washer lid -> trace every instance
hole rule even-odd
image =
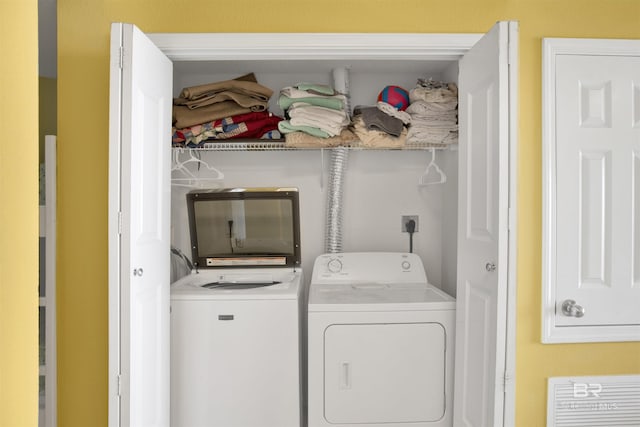
[[[429,284],[410,284],[406,283],[398,284],[364,282],[339,285],[324,285],[312,284],[310,288],[308,311],[364,311],[417,310],[432,310],[455,309],[455,299],[441,290]]]
[[[171,285],[171,298],[175,300],[180,299],[186,299],[190,300],[197,299],[227,299],[232,300],[255,299],[292,299],[297,298],[301,290],[300,284],[302,275],[301,269],[295,270],[286,268],[282,269],[240,269],[219,271],[213,270],[203,270],[193,273],[178,280]]]
[[[300,266],[301,254],[300,250],[299,207],[298,190],[294,188],[227,188],[225,189],[199,190],[187,193],[187,204],[193,261],[196,268],[275,268]]]

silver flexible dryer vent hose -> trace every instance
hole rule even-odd
[[[335,253],[342,252],[342,212],[344,185],[344,177],[347,165],[349,152],[348,148],[342,147],[331,149],[331,169],[329,177],[327,197],[327,215],[325,247],[327,253]]]

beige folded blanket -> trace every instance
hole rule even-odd
[[[189,127],[236,115],[248,113],[252,111],[250,108],[241,107],[235,101],[224,101],[201,108],[191,109],[185,106],[173,105],[173,121],[174,127],[180,129]]]
[[[420,100],[416,100],[410,104],[406,111],[408,113],[412,116],[419,115],[455,114],[457,114],[458,98],[443,102],[428,102]]]
[[[450,102],[454,100],[457,102],[458,94],[457,86],[454,84],[449,84],[448,88],[438,88],[434,89],[421,87],[420,86],[413,88],[410,92],[410,100],[412,103],[420,100],[431,103],[446,102]]]
[[[353,129],[354,132],[360,141],[359,146],[368,148],[391,149],[397,149],[405,146],[407,137],[407,128],[403,127],[401,134],[396,137],[389,134],[383,131],[375,130],[371,130],[367,128],[362,118],[359,116],[354,118]]]
[[[323,138],[313,136],[303,132],[293,132],[285,135],[285,147],[296,148],[329,148],[341,146],[347,146],[357,144],[358,140],[357,136],[348,129],[344,129],[338,136]]]
[[[181,92],[178,98],[174,99],[174,105],[184,105],[191,109],[200,108],[211,104],[228,100],[231,94],[237,94],[247,98],[252,98],[265,104],[273,94],[273,90],[256,82],[253,72],[235,79],[210,83],[201,85],[184,88]]]
[[[407,142],[411,144],[440,144],[438,145],[454,144],[458,142],[458,130],[428,128],[412,127],[408,130]]]

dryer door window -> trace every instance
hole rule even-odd
[[[399,324],[353,324],[331,325],[325,331],[325,366],[324,414],[327,421],[334,424],[365,423],[433,422],[443,417],[445,412],[445,330],[440,323],[403,323]]]

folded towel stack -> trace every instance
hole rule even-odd
[[[411,115],[411,126],[408,132],[407,143],[446,144],[457,143],[458,137],[458,122],[457,117],[458,95],[457,86],[453,83],[437,82],[430,79],[419,79],[415,88],[410,91],[410,104],[406,111]]]
[[[203,141],[236,138],[280,138],[281,136],[277,130],[278,123],[283,119],[268,112],[268,102],[273,93],[271,89],[258,83],[253,72],[234,79],[185,88],[181,92],[178,98],[174,98],[173,104],[173,141],[174,145],[199,146]]]
[[[346,96],[336,93],[331,86],[309,83],[300,83],[294,86],[285,87],[280,92],[278,103],[289,119],[280,122],[278,128],[286,136],[295,132],[302,132],[315,137],[324,138],[339,136],[350,123],[348,113],[344,110],[347,103]]]
[[[354,110],[353,126],[354,132],[359,138],[361,146],[371,148],[401,148],[406,144],[407,131],[406,125],[411,121],[409,115],[403,111],[398,110],[390,104],[382,102],[378,102],[377,106],[356,106]]]

